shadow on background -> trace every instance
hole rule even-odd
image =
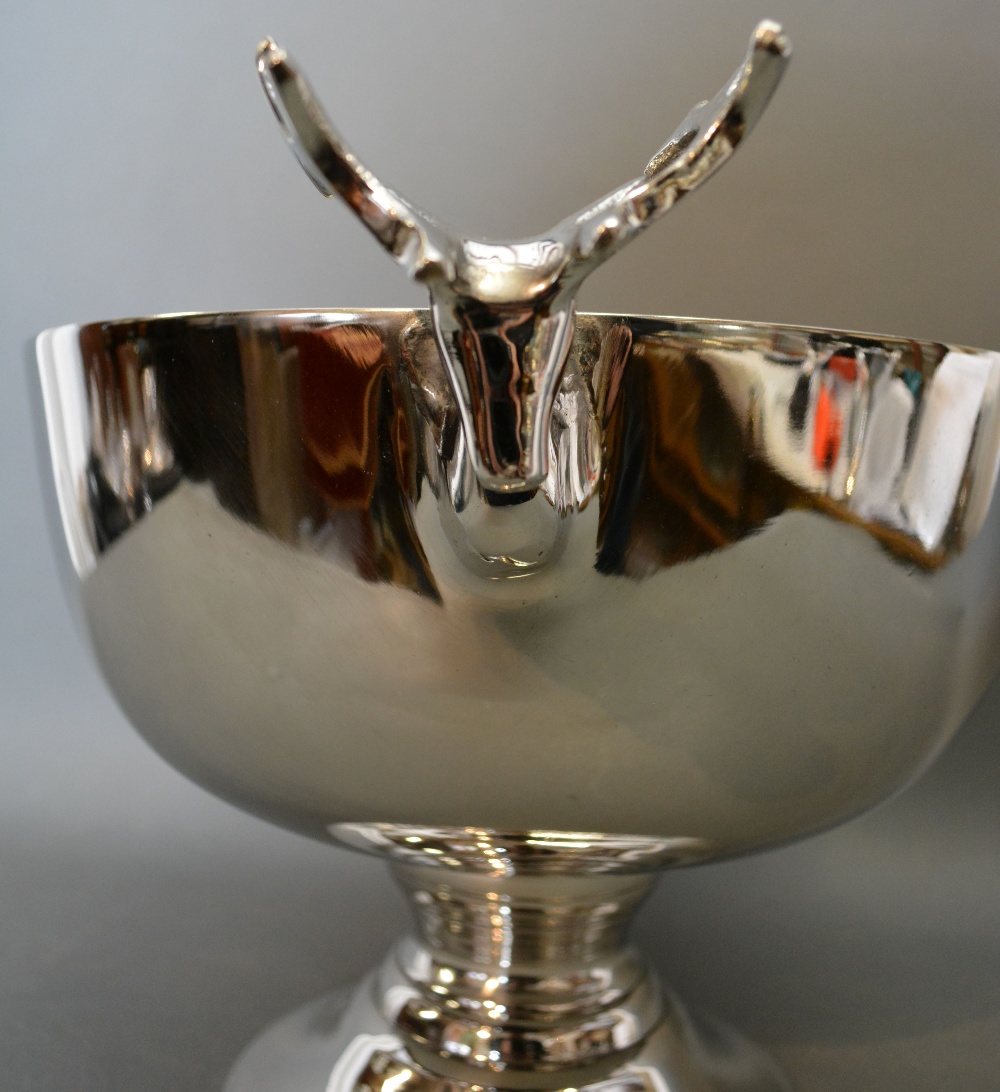
[[[217,1089],[241,1049],[266,1023],[323,992],[360,979],[406,923],[405,907],[380,863],[279,834],[266,854],[198,855],[196,851],[139,859],[72,851],[72,847],[5,843],[2,855],[5,930],[0,969],[5,985],[0,1004],[2,1088],[142,1089],[146,1092],[207,1092]],[[258,823],[262,845],[268,846],[267,829]],[[371,914],[359,914],[359,901],[370,905]]]

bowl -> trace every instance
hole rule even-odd
[[[622,940],[626,920],[658,868],[724,858],[795,839],[857,815],[909,783],[960,725],[1000,664],[1000,512],[994,500],[1000,455],[1000,354],[915,340],[752,323],[576,313],[568,362],[554,398],[544,481],[520,491],[492,490],[479,481],[427,311],[200,313],[60,327],[39,336],[37,350],[68,581],[103,673],[132,724],[169,762],[215,794],[281,826],[387,856],[415,903],[423,941],[407,941],[327,1034],[311,1008],[260,1041],[230,1079],[233,1092],[264,1089],[267,1067],[290,1051],[313,1076],[281,1079],[273,1088],[366,1087],[390,1092],[417,1084],[574,1089],[610,1080],[673,1088],[780,1088],[782,1079],[742,1040],[692,1019],[668,994],[663,998]]]

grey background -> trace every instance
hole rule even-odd
[[[186,309],[421,304],[422,298],[343,210],[319,198],[285,149],[256,82],[252,49],[265,32],[287,45],[309,73],[344,133],[387,182],[470,233],[516,236],[538,230],[638,171],[693,103],[717,90],[739,60],[752,25],[765,14],[784,20],[797,48],[792,68],[761,128],[728,168],[587,284],[581,304],[592,309],[711,315],[870,329],[1000,348],[997,261],[1000,254],[1000,4],[909,2],[575,2],[265,3],[260,0],[11,4],[3,8],[5,94],[0,109],[0,367],[0,1066],[3,1090],[216,1090],[237,1051],[256,1030],[294,1004],[360,976],[405,921],[405,911],[380,864],[302,841],[229,809],[176,776],[131,733],[97,677],[61,599],[42,513],[23,358],[25,341],[50,324]],[[667,877],[643,913],[636,936],[666,976],[692,1000],[715,1009],[771,1047],[803,1090],[995,1090],[1000,1069],[1000,864],[997,859],[1000,688],[995,687],[940,761],[915,788],[869,816],[791,849]]]

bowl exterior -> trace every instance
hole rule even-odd
[[[1000,451],[1000,355],[913,341],[735,323],[578,315],[571,361],[557,399],[545,485],[526,495],[486,494],[476,483],[425,313],[407,311],[193,315],[58,328],[39,337],[38,354],[55,487],[74,585],[102,671],[137,730],[172,763],[217,794],[277,822],[321,838],[345,824],[391,823],[517,831],[605,831],[679,840],[698,858],[728,855],[802,835],[874,805],[917,773],[967,715],[1000,661],[1000,512],[993,502]]]

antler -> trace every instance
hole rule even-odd
[[[575,292],[586,276],[726,162],[763,112],[786,66],[791,46],[778,24],[766,21],[757,26],[744,62],[714,100],[697,105],[639,177],[534,240],[502,244],[463,240],[378,181],[351,152],[326,117],[305,79],[270,38],[258,48],[258,71],[288,141],[312,181],[325,196],[340,195],[388,251],[413,276],[429,284],[433,327],[455,396],[475,472],[484,487],[495,491],[535,488],[547,474],[547,438],[554,399],[572,341]]]
[[[642,176],[607,195],[592,206],[561,222],[551,235],[574,239],[572,266],[581,267],[581,279],[661,216],[682,196],[697,188],[729,159],[763,113],[786,68],[791,50],[790,41],[776,22],[765,20],[756,27],[743,63],[717,95],[696,105],[647,165]]]
[[[287,141],[306,173],[324,196],[339,195],[357,215],[390,254],[413,277],[419,279],[440,268],[446,277],[453,276],[455,244],[448,230],[380,182],[350,150],[330,122],[304,76],[293,65],[285,52],[269,37],[257,49],[258,73]]]

